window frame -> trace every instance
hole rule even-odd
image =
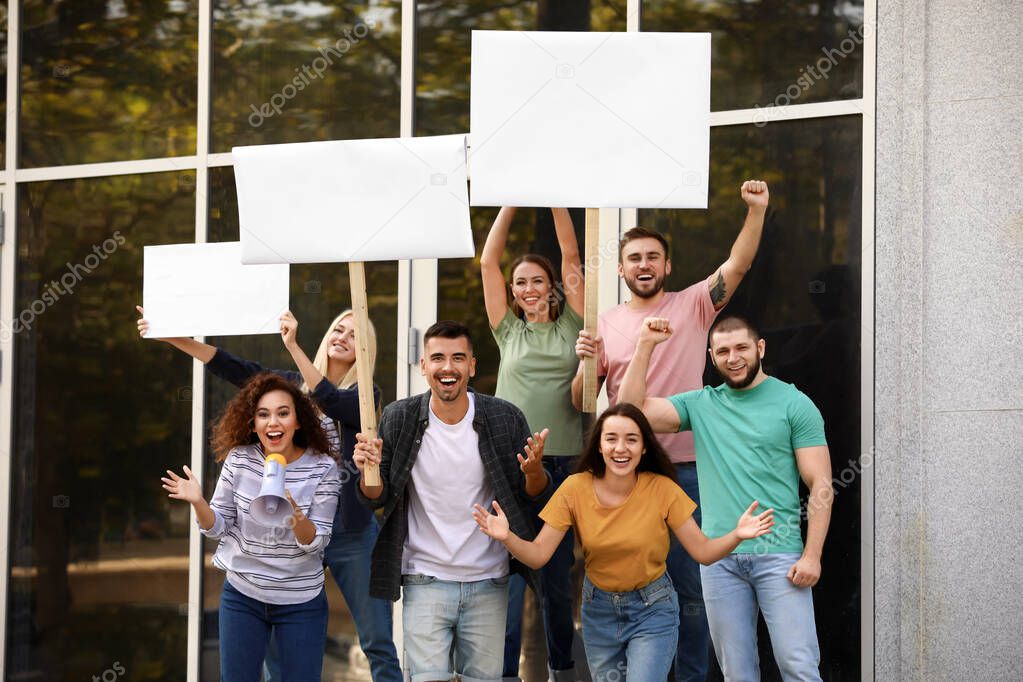
[[[0,172],[0,192],[6,228],[0,248],[0,319],[10,324],[14,315],[17,254],[17,189],[21,183],[193,169],[196,174],[195,242],[205,243],[207,235],[209,168],[232,165],[230,153],[210,153],[212,38],[212,0],[198,0],[198,95],[196,155],[26,169],[18,168],[19,96],[21,7],[19,0],[8,2],[5,165]],[[860,426],[862,457],[874,455],[875,327],[875,211],[877,0],[864,0],[864,25],[876,29],[864,31],[863,60],[863,98],[765,108],[712,112],[711,126],[744,125],[767,121],[789,121],[855,114],[862,117],[861,371]],[[398,263],[398,306],[396,379],[398,398],[423,391],[427,387],[418,370],[418,333],[434,321],[437,313],[437,260],[405,261]],[[874,678],[874,471],[872,463],[864,465],[861,486],[861,679]],[[0,338],[0,482],[0,510],[9,510],[11,497],[11,450],[13,435],[13,338]],[[198,682],[201,638],[203,557],[201,537],[193,524],[189,539],[187,680]],[[401,0],[400,136],[412,136],[414,128],[416,0]],[[5,676],[9,574],[10,513],[0,524],[0,628],[0,677]],[[602,209],[600,216],[601,242],[613,240],[637,223],[637,209]],[[206,414],[203,400],[192,404],[191,465],[198,476],[203,477]],[[624,300],[626,289],[618,280],[614,261],[601,264],[600,307],[605,308]],[[641,0],[627,0],[627,31],[639,31]],[[194,360],[192,376],[193,395],[205,395],[203,365]],[[396,639],[400,637],[400,609],[396,614]]]

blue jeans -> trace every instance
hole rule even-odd
[[[368,659],[373,682],[402,682],[402,675],[393,638],[392,607],[390,601],[369,597],[369,590],[371,553],[379,532],[379,524],[374,517],[364,529],[335,531],[325,551],[324,561],[340,590],[354,622],[361,647]],[[271,643],[265,661],[264,672],[265,682],[278,682],[282,681],[276,647]]]
[[[504,631],[508,598],[508,577],[470,582],[445,581],[429,576],[415,574],[403,576],[404,663],[411,682],[449,680],[457,673],[462,682],[499,682],[501,677]]]
[[[678,597],[667,573],[638,590],[618,593],[605,592],[595,587],[587,577],[584,581],[582,600],[582,637],[593,682],[623,682],[628,679],[638,682],[655,682],[665,680],[674,659],[678,635]]]
[[[327,625],[327,600],[323,590],[314,598],[304,603],[280,605],[268,604],[244,595],[225,580],[219,610],[221,682],[259,682],[261,665],[272,628],[275,640],[280,651],[280,667],[283,678],[289,682],[315,682],[320,680]]]
[[[776,662],[784,681],[819,681],[819,650],[815,624],[811,589],[795,587],[785,575],[799,558],[799,553],[748,554],[742,553],[731,555],[701,570],[708,618],[715,649],[725,680],[738,682],[761,680],[757,650],[757,617],[759,608],[767,625]]]
[[[675,682],[703,682],[707,676],[710,635],[701,584],[700,566],[684,549],[671,532],[671,544],[667,560],[667,571],[677,591],[680,608],[679,632],[675,662]],[[675,468],[678,482],[689,497],[698,505],[692,516],[699,526],[701,519],[699,488],[695,463],[676,463]]]
[[[573,533],[570,528],[547,564],[541,569],[540,574],[544,594],[541,607],[548,654],[548,666],[557,681],[559,671],[571,671],[575,668],[572,653],[574,629],[573,612],[573,587],[571,579],[571,571],[575,562]],[[523,602],[526,586],[526,580],[518,575],[512,575],[509,587],[509,598],[504,655],[504,678],[517,680],[520,661]],[[544,458],[544,466],[551,475],[553,489],[558,488],[575,469],[576,457],[555,456]]]

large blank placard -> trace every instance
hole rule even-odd
[[[433,137],[381,139],[238,147],[232,150],[238,196],[241,241],[244,263],[305,263],[367,261],[472,256],[474,252],[469,217],[465,154],[465,134]]]
[[[669,208],[706,208],[709,155],[710,33],[610,33],[472,31],[470,167],[472,205]]]
[[[146,338],[162,338],[184,336],[208,336],[280,333],[279,316],[288,309],[289,289],[289,265],[242,265],[240,242],[219,243],[152,246],[144,247],[143,307],[150,326]]]

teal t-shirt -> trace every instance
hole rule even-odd
[[[775,508],[775,524],[767,535],[740,543],[734,553],[765,553],[802,552],[803,544],[800,527],[799,479],[794,449],[826,445],[823,418],[811,400],[792,385],[768,376],[764,381],[752,389],[736,390],[724,384],[668,397],[680,416],[680,431],[691,430],[694,434],[702,516],[702,529],[708,537],[722,536],[733,530],[740,516],[755,499],[760,503],[757,513]]]
[[[573,406],[571,400],[571,385],[579,364],[574,347],[584,320],[567,305],[556,321],[544,323],[528,323],[508,311],[493,333],[501,354],[495,395],[512,403],[522,410],[532,431],[537,432],[545,428],[551,429],[543,452],[545,456],[578,455],[581,447],[582,427],[582,415]]]

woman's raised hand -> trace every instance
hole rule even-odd
[[[481,532],[498,541],[502,542],[508,538],[509,532],[509,524],[507,518],[498,502],[495,500],[491,503],[497,515],[491,514],[478,504],[475,504],[472,513],[474,519],[477,523]]]
[[[280,328],[282,340],[286,348],[291,348],[297,345],[297,332],[298,324],[297,320],[289,309],[283,313],[280,318]]]
[[[188,466],[183,466],[183,472],[187,478],[182,478],[170,470],[167,470],[168,477],[162,477],[163,484],[162,487],[167,490],[171,498],[185,501],[191,504],[195,504],[203,500],[201,484],[191,471]]]
[[[736,533],[739,538],[745,540],[756,538],[770,532],[771,527],[774,522],[773,515],[774,511],[773,508],[767,510],[758,515],[754,516],[753,512],[759,505],[758,501],[754,501],[741,516],[736,526]]]
[[[137,321],[137,325],[140,337],[145,337],[147,333],[149,328],[149,324],[144,315],[144,309],[140,306],[136,306],[136,309],[140,316],[140,319]]]

